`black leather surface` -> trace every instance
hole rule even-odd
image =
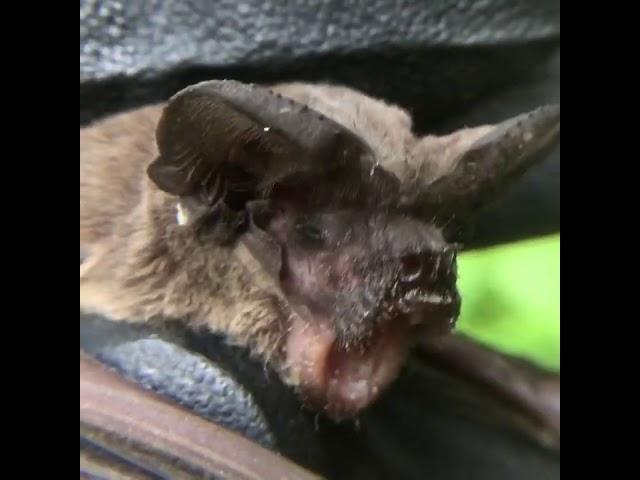
[[[209,1],[205,0],[130,2],[82,0],[80,11],[80,113],[81,123],[108,112],[165,98],[184,86],[199,80],[226,77],[258,82],[273,82],[288,79],[338,82],[350,85],[401,104],[414,112],[419,128],[426,128],[453,111],[462,111],[480,96],[523,78],[552,52],[559,43],[559,1],[494,0],[486,3],[467,0],[413,1],[382,0],[347,2],[334,0],[306,1]]]
[[[191,0],[176,2],[169,0],[155,0],[136,2],[81,0],[80,8],[80,82],[86,82],[121,76],[146,76],[157,75],[172,69],[204,65],[214,67],[271,63],[286,63],[312,55],[372,50],[378,47],[419,47],[485,45],[502,45],[535,41],[559,36],[559,1],[494,0],[489,2],[465,0],[415,1],[368,0],[364,1],[319,0],[312,2],[305,0],[272,1],[252,0]]]

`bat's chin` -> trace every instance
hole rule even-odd
[[[299,387],[303,395],[314,407],[323,409],[327,415],[335,420],[352,418],[373,402],[397,377],[411,349],[414,328],[408,320],[400,318],[374,333],[366,348],[355,347],[348,348],[340,343],[328,321],[314,318],[312,322],[306,321],[298,317],[293,321],[287,343],[287,366],[291,380]]]

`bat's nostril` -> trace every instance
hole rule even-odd
[[[419,255],[414,254],[410,254],[404,256],[401,261],[402,263],[401,280],[404,282],[414,282],[419,279],[422,274],[423,268],[423,262]]]

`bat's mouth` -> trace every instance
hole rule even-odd
[[[287,367],[294,383],[298,385],[307,401],[317,408],[323,409],[329,417],[338,420],[353,417],[373,402],[390,384],[399,374],[412,347],[416,331],[420,327],[413,325],[409,317],[400,317],[394,321],[386,323],[375,331],[365,346],[349,347],[339,341],[329,322],[318,318],[310,322],[298,317],[293,321],[287,343]]]

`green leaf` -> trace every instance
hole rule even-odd
[[[524,357],[544,367],[559,372],[560,368],[560,234],[461,254],[459,260],[459,285],[462,297],[462,312],[457,329],[501,351]]]

